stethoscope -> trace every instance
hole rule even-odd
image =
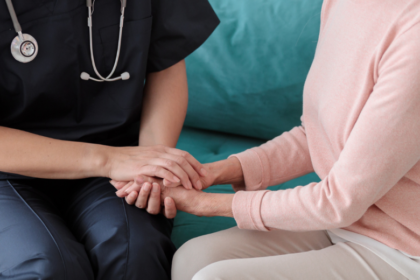
[[[11,0],[5,0],[14,26],[14,28],[18,35],[13,40],[11,44],[11,52],[13,57],[19,62],[26,63],[33,61],[36,57],[38,53],[38,44],[34,37],[28,34],[23,34]],[[120,28],[119,33],[118,47],[116,57],[112,71],[107,77],[103,77],[97,70],[93,53],[92,30],[92,16],[94,8],[94,0],[87,0],[86,2],[88,9],[88,20],[89,34],[90,52],[92,64],[94,70],[99,79],[93,78],[86,72],[82,72],[80,77],[84,80],[92,80],[98,82],[110,82],[120,80],[128,80],[131,75],[127,72],[122,73],[119,77],[111,78],[116,69],[120,55],[122,35],[124,19],[124,14],[127,0],[121,0],[121,14],[119,28]]]

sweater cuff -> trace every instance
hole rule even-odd
[[[264,196],[268,191],[256,191],[250,192],[238,191],[234,196],[232,205],[232,209],[233,215],[236,221],[239,228],[244,229],[264,231],[270,231],[264,224],[262,220],[261,213],[261,206],[262,200]]]
[[[235,191],[246,190],[257,190],[262,189],[263,185],[264,173],[263,165],[259,155],[256,150],[252,149],[247,150],[241,153],[232,155],[228,158],[235,157],[240,161],[244,177],[244,184],[232,184],[232,186]]]

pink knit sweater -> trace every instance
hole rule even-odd
[[[233,203],[234,216],[240,228],[259,230],[280,229],[294,231],[305,231],[341,228],[364,235],[414,256],[420,256],[420,0],[324,0],[321,18],[321,30],[315,57],[305,85],[302,124],[261,146],[236,155],[241,163],[245,179],[245,186],[234,185],[235,190],[247,190],[236,192]],[[323,181],[287,190],[265,191],[268,186],[281,183],[314,171]]]

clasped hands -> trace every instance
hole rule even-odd
[[[143,164],[140,168],[136,168],[137,175],[131,180],[119,180],[117,176],[110,176],[111,180],[110,182],[117,190],[116,195],[125,199],[127,203],[142,209],[146,209],[150,214],[158,214],[163,210],[163,214],[168,218],[175,218],[177,209],[197,215],[202,215],[199,209],[200,203],[199,202],[204,193],[202,191],[213,184],[215,180],[215,176],[211,170],[210,164],[201,164],[192,156],[187,152],[162,146],[144,148],[141,160],[147,160],[147,164]]]

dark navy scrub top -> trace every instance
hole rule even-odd
[[[31,63],[20,63],[13,58],[10,51],[11,43],[16,34],[4,0],[0,2],[0,126],[18,129],[57,139],[121,146],[136,145],[139,131],[138,123],[141,113],[144,82],[147,73],[159,71],[171,66],[182,60],[202,44],[220,23],[207,0],[127,0],[120,58],[114,77],[126,71],[130,73],[131,78],[125,81],[105,82],[84,81],[80,79],[81,72],[88,72],[92,77],[96,77],[91,63],[87,22],[88,13],[85,0],[12,0],[24,33],[30,34],[37,40],[39,47],[39,54]],[[120,15],[120,0],[96,0],[93,15],[93,40],[95,60],[98,70],[103,76],[107,76],[112,69],[117,51]],[[21,177],[0,172],[0,179]]]

